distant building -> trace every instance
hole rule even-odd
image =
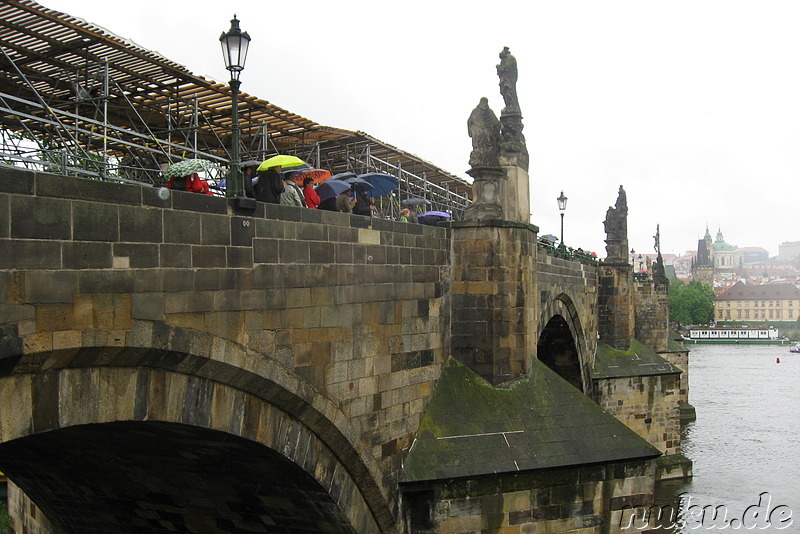
[[[698,243],[698,249],[692,261],[691,273],[692,279],[701,281],[717,287],[727,285],[724,281],[756,279],[765,281],[774,281],[768,273],[775,267],[774,261],[770,260],[768,251],[761,247],[737,247],[726,242],[720,228],[713,242],[707,225],[705,235]]]
[[[736,260],[736,255],[737,247],[729,244],[725,241],[721,229],[718,229],[715,240],[710,246],[713,266],[716,272],[730,271],[739,266]],[[707,227],[706,232],[707,240],[710,236]]]
[[[766,249],[759,247],[747,247],[736,249],[734,259],[738,266],[746,268],[753,265],[764,266],[769,262],[769,254]]]
[[[697,253],[692,263],[691,270],[693,280],[699,281],[711,285],[713,288],[714,282],[714,265],[712,257],[711,237],[707,226],[704,238],[698,241],[698,246]]]
[[[800,241],[793,242],[785,242],[779,245],[779,251],[777,259],[780,261],[792,262],[793,261],[800,257]]]
[[[800,317],[800,290],[794,284],[769,284],[755,285],[738,282],[729,289],[718,295],[714,301],[714,317],[718,321],[793,321]]]

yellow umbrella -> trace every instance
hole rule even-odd
[[[303,165],[307,164],[296,156],[286,155],[276,155],[262,162],[257,169],[257,171],[263,171],[275,167],[291,167]]]

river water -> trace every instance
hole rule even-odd
[[[687,481],[670,481],[659,484],[657,491],[657,504],[665,513],[670,511],[669,504],[680,510],[675,521],[667,521],[667,513],[662,518],[663,532],[682,533],[710,530],[754,530],[760,532],[800,532],[800,355],[788,352],[790,345],[690,345],[689,382],[689,401],[696,408],[697,420],[685,426],[682,443],[683,453],[694,462],[694,477]]]

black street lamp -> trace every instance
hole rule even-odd
[[[221,35],[220,40],[226,68],[231,74],[230,86],[232,93],[232,151],[231,168],[226,184],[226,197],[244,197],[244,186],[241,173],[239,152],[240,136],[238,117],[238,93],[240,85],[239,74],[244,68],[249,45],[251,39],[247,32],[242,32],[239,27],[239,21],[235,15],[231,22],[231,27],[228,32]]]
[[[564,211],[565,211],[568,198],[564,194],[562,189],[560,196],[557,199],[559,209],[561,213],[561,245],[564,246]]]

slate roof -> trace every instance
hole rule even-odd
[[[530,374],[504,387],[494,387],[465,366],[451,359],[445,366],[401,472],[401,482],[415,482],[571,466],[657,457],[661,453],[646,441],[538,360],[534,360]]]
[[[635,339],[631,339],[630,348],[625,351],[617,350],[602,342],[598,342],[594,369],[592,378],[613,378],[637,376],[649,376],[681,373],[681,370],[652,350]]]
[[[800,290],[792,284],[764,284],[758,285],[746,284],[738,282],[723,293],[717,296],[715,300],[727,301],[728,300],[795,300],[800,299]]]

